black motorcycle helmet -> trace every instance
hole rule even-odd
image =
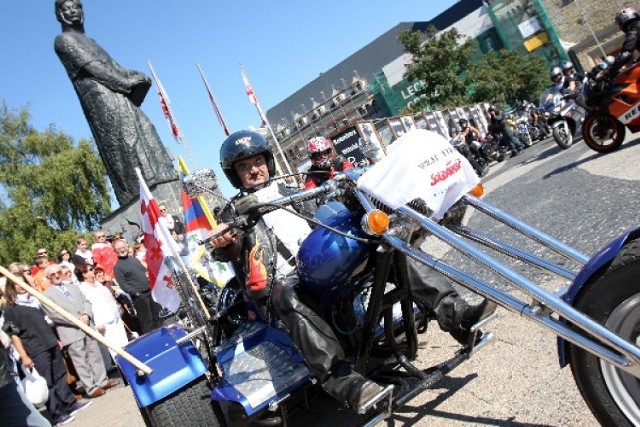
[[[276,172],[274,157],[268,146],[266,139],[257,132],[244,130],[233,133],[225,139],[220,149],[220,161],[222,169],[228,179],[236,189],[242,189],[242,183],[235,170],[234,165],[236,162],[262,154],[267,162],[268,171],[271,178]]]
[[[461,128],[464,129],[468,126],[468,120],[465,118],[461,118],[458,123]]]
[[[616,25],[620,28],[621,31],[626,32],[628,27],[630,23],[636,20],[640,19],[640,15],[634,8],[628,7],[621,10],[616,14],[615,21]]]

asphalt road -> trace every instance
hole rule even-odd
[[[391,426],[592,426],[597,424],[572,381],[570,369],[559,369],[554,336],[499,308],[497,319],[486,327],[496,335],[493,341],[431,389],[418,396],[384,423]],[[620,150],[609,155],[597,155],[580,142],[564,152],[551,140],[541,142],[528,149],[521,155],[494,166],[484,181],[485,193],[484,200],[567,243],[589,256],[626,229],[640,222],[637,202],[640,189],[640,139],[628,138]],[[144,426],[129,388],[120,386],[97,399],[68,426]],[[340,409],[330,398],[314,401],[310,411],[291,414],[290,426],[354,426],[360,420],[348,411]],[[421,335],[419,359],[422,368],[448,359],[458,348],[457,344],[435,325],[430,325],[428,333]],[[542,249],[513,235],[503,226],[478,213],[473,213],[466,218],[470,225],[517,243],[523,242],[528,250],[541,253]],[[564,285],[563,281],[515,263],[512,267],[552,291]],[[471,269],[476,268],[439,242],[429,241],[429,251],[446,260]],[[462,291],[467,299],[477,302],[478,296]],[[477,274],[501,285],[483,272]]]

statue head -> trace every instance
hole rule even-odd
[[[57,19],[64,27],[78,27],[82,28],[84,23],[84,15],[81,0],[55,0],[55,11]]]

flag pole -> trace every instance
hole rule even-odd
[[[287,169],[287,173],[290,175],[294,175],[288,161],[282,150],[279,142],[268,120],[250,83],[247,75],[242,64],[240,64],[241,71],[247,94],[251,103],[255,105],[262,120],[267,127],[274,142],[282,158]]]
[[[108,340],[98,332],[90,327],[80,320],[72,315],[38,290],[29,285],[2,266],[0,264],[0,273],[15,283],[44,304],[73,324],[85,333],[100,342],[132,364],[138,369],[148,375],[154,371],[151,368],[120,347]]]
[[[173,257],[177,260],[183,270],[194,293],[204,313],[207,320],[210,320],[211,316],[199,293],[197,288],[193,282],[188,270],[181,257],[175,252],[175,245],[168,245]],[[159,227],[161,233],[166,241],[173,241],[173,238],[170,234],[165,224],[160,221],[159,220],[154,228]],[[144,187],[151,193],[143,177],[140,169],[136,166],[135,170],[141,183],[144,183]],[[159,218],[159,210],[153,213]],[[153,209],[157,209],[157,207],[150,203]]]
[[[158,95],[160,99],[161,106],[171,132],[177,143],[183,145],[186,151],[192,165],[195,169],[195,162],[188,143],[181,132],[180,128],[171,108],[171,102],[164,88],[156,74],[151,62],[149,58],[147,62],[158,91]]]
[[[224,132],[227,137],[230,133],[220,109],[219,108],[215,99],[213,92],[210,87],[203,70],[202,69],[199,62],[196,61],[196,65],[199,71],[204,84],[208,93],[209,98],[214,110],[216,117]]]

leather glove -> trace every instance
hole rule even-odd
[[[239,215],[247,215],[254,214],[259,204],[257,197],[253,193],[245,196],[241,197],[234,202],[235,207]]]

